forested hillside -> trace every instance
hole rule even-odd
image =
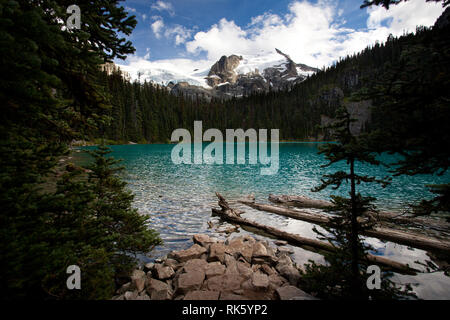
[[[402,53],[408,45],[420,38],[445,32],[441,29],[420,28],[413,34],[404,35],[398,38],[390,37],[383,44],[377,43],[354,55],[345,57],[332,66],[322,70],[288,91],[255,94],[242,98],[236,98],[226,101],[208,101],[179,97],[170,94],[165,88],[148,83],[141,84],[124,80],[118,73],[105,77],[111,96],[113,108],[111,112],[112,121],[110,125],[104,128],[100,135],[117,142],[126,142],[131,141],[144,143],[167,142],[173,130],[177,128],[192,128],[194,120],[203,120],[203,128],[217,128],[223,130],[227,128],[279,128],[281,140],[319,140],[324,138],[317,126],[321,124],[322,115],[333,117],[338,106],[349,99],[356,99],[352,96],[366,86],[370,86],[372,80],[377,78],[391,66],[398,64]]]

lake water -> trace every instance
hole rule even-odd
[[[276,175],[260,175],[260,168],[267,166],[258,164],[211,165],[203,164],[192,165],[184,164],[174,164],[171,159],[171,152],[174,145],[161,144],[112,146],[114,158],[121,158],[126,169],[124,177],[135,196],[134,205],[143,214],[151,215],[151,227],[159,231],[164,242],[163,246],[158,247],[147,256],[139,257],[145,262],[164,255],[173,250],[185,249],[192,245],[192,234],[205,233],[224,239],[228,236],[222,232],[228,225],[211,216],[211,207],[218,207],[215,192],[219,192],[235,207],[245,211],[244,217],[310,238],[316,238],[312,224],[255,210],[234,202],[245,195],[253,194],[258,202],[267,203],[268,194],[306,195],[314,198],[328,200],[330,194],[346,195],[349,189],[344,186],[335,191],[330,188],[318,193],[312,193],[310,189],[318,185],[323,174],[346,168],[345,163],[339,163],[327,168],[320,168],[326,161],[323,156],[317,154],[319,143],[279,143],[279,169]],[[422,198],[431,196],[424,184],[449,182],[449,175],[441,177],[430,176],[400,177],[394,178],[392,184],[385,188],[373,184],[356,186],[361,194],[376,197],[378,208],[399,211],[409,202]],[[394,275],[393,280],[399,283],[411,283],[418,296],[425,299],[450,299],[450,279],[441,272],[436,272],[414,276]],[[386,256],[393,260],[410,264],[421,271],[425,268],[415,262],[431,261],[428,252],[368,237],[367,242],[376,248],[375,254]],[[296,247],[288,246],[294,251],[293,258],[299,264],[305,263],[310,259],[321,262],[323,258],[319,254]],[[387,174],[386,168],[363,165],[357,165],[356,169],[358,173],[383,177]],[[249,232],[239,228],[238,233],[232,233],[231,237]],[[273,241],[265,236],[251,234],[258,238]],[[214,226],[210,228],[207,221],[212,221]],[[383,160],[394,158],[391,156],[385,156]]]

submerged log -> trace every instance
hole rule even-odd
[[[330,201],[312,199],[305,196],[296,196],[280,195],[280,196],[269,194],[268,198],[270,202],[301,208],[313,208],[324,209],[328,207],[333,207],[333,203],[329,202]]]
[[[375,227],[371,229],[363,231],[362,234],[368,236],[390,241],[409,246],[421,249],[442,252],[446,254],[450,254],[450,242],[425,236],[384,227]],[[330,217],[323,214],[313,213],[304,211],[289,209],[271,205],[254,203],[250,201],[240,200],[239,202],[258,210],[269,212],[288,217],[321,225],[327,225],[330,221]]]
[[[391,212],[381,211],[379,212],[369,212],[370,216],[376,218],[377,220],[395,223],[399,223],[421,228],[424,227],[443,232],[450,232],[450,223],[446,222],[447,221],[436,222],[421,218],[404,216],[400,214]],[[332,202],[314,199],[304,196],[275,195],[269,194],[268,200],[273,203],[300,208],[309,208],[326,209],[334,206]]]
[[[260,224],[254,221],[231,214],[229,210],[220,210],[213,208],[212,211],[224,220],[241,225],[252,227],[283,240],[287,240],[290,244],[295,245],[307,246],[326,251],[333,251],[337,249],[334,246],[326,242],[308,238],[286,232],[267,225]],[[366,261],[390,268],[395,271],[407,274],[415,275],[419,271],[405,264],[381,257],[370,254],[366,256]]]

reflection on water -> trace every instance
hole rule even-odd
[[[112,146],[114,157],[124,159],[123,164],[127,169],[124,177],[135,196],[134,206],[143,214],[148,214],[151,218],[150,226],[159,231],[164,241],[164,246],[158,247],[147,256],[140,257],[144,262],[164,255],[173,250],[184,249],[192,245],[191,236],[196,233],[206,233],[216,237],[226,239],[226,234],[209,227],[208,221],[212,221],[215,226],[228,225],[211,216],[211,208],[217,205],[216,191],[228,199],[237,199],[245,195],[254,194],[258,202],[266,202],[269,194],[290,194],[305,195],[315,198],[328,199],[330,194],[346,194],[345,186],[338,191],[325,190],[319,193],[311,193],[311,188],[319,184],[322,174],[345,168],[343,163],[326,169],[319,167],[327,161],[321,156],[317,154],[317,143],[280,143],[279,172],[275,175],[259,175],[261,165],[205,165],[174,165],[171,160],[171,152],[173,145],[132,145]],[[391,185],[384,189],[378,186],[357,186],[362,194],[377,197],[378,207],[391,210],[399,210],[407,203],[417,199],[432,196],[423,185],[433,183],[441,183],[449,179],[449,175],[442,177],[419,176],[395,178]],[[450,299],[450,279],[441,272],[414,276],[395,275],[394,280],[400,283],[415,283],[414,289],[420,298]],[[244,217],[307,237],[316,238],[312,224],[258,211],[233,202],[234,206],[246,211]],[[418,269],[425,269],[415,261],[425,262],[430,259],[424,251],[368,237],[367,241],[376,249],[375,254],[386,256],[397,261],[408,263]],[[293,257],[297,263],[302,264],[311,259],[323,263],[323,257],[317,253],[295,247],[289,246],[294,252]],[[387,173],[384,168],[359,165],[356,169],[361,173],[383,177]],[[261,235],[253,235],[261,239],[272,240]],[[243,234],[249,233],[240,228],[238,233]]]

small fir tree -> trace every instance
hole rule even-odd
[[[341,161],[346,161],[350,171],[338,171],[334,173],[325,175],[321,185],[313,189],[314,193],[320,191],[330,186],[335,190],[341,187],[343,183],[350,183],[349,198],[338,196],[332,196],[333,207],[327,209],[336,215],[330,219],[331,223],[325,227],[327,234],[314,229],[318,234],[320,238],[329,241],[334,247],[335,251],[324,254],[328,265],[320,265],[313,262],[306,266],[305,274],[302,280],[304,286],[308,291],[317,293],[319,297],[327,299],[366,299],[389,298],[397,297],[403,294],[389,279],[389,273],[383,273],[381,290],[369,290],[366,284],[366,275],[367,262],[364,258],[372,248],[363,242],[360,236],[362,230],[373,227],[373,222],[366,213],[376,211],[372,203],[375,199],[371,197],[363,197],[355,188],[361,183],[377,183],[384,187],[389,183],[389,179],[379,179],[365,175],[361,175],[356,172],[356,165],[362,163],[374,165],[381,165],[365,143],[366,135],[354,136],[351,131],[351,125],[354,121],[344,106],[337,110],[336,120],[324,129],[330,130],[336,142],[321,147],[319,153],[324,155],[329,162],[322,167],[326,167]]]

